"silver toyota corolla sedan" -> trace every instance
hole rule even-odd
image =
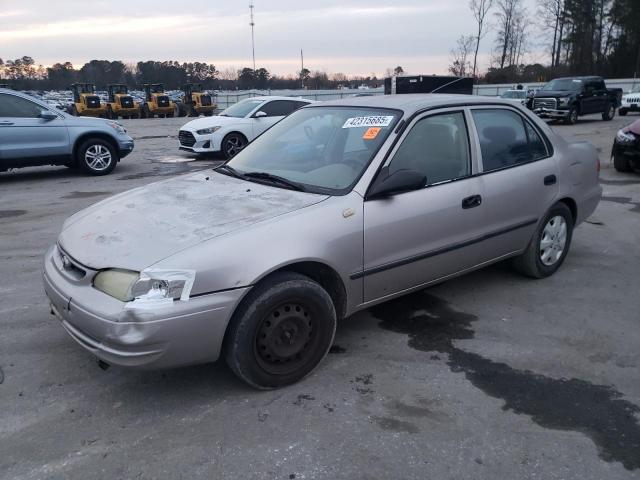
[[[239,378],[257,388],[276,388],[300,380],[316,367],[331,347],[337,320],[367,307],[507,258],[524,274],[539,279],[557,271],[569,251],[573,229],[594,211],[602,194],[598,179],[599,162],[595,148],[588,143],[567,143],[529,112],[510,102],[466,96],[428,95],[395,95],[355,98],[305,106],[269,129],[224,166],[152,184],[109,198],[70,217],[44,260],[44,284],[53,311],[74,340],[106,363],[130,367],[160,368],[215,361],[222,355]]]

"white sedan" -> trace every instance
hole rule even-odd
[[[217,116],[200,118],[189,122],[180,128],[179,135],[179,149],[201,154],[208,153],[221,152],[228,159],[233,157],[255,138],[267,129],[294,111],[313,101],[298,98],[271,96],[251,98],[241,101],[226,109]]]

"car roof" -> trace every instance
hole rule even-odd
[[[300,97],[280,96],[270,96],[267,95],[263,96],[248,97],[247,100],[257,100],[261,101],[274,100],[289,100],[302,101],[310,103],[314,103],[314,101],[313,100],[305,99]]]
[[[501,101],[493,97],[486,97],[474,95],[452,94],[393,94],[391,95],[381,95],[365,97],[352,97],[344,99],[321,102],[305,107],[306,108],[317,108],[325,106],[340,106],[361,107],[394,109],[401,110],[407,113],[412,113],[423,109],[453,106],[472,105],[502,105],[511,107],[513,103]]]

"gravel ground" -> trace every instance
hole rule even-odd
[[[315,373],[297,385],[277,391],[255,392],[236,380],[224,363],[160,372],[143,372],[98,368],[95,360],[71,340],[50,313],[41,282],[41,258],[46,248],[55,241],[64,218],[112,194],[178,174],[212,167],[214,160],[194,160],[176,149],[176,131],[183,118],[123,121],[136,139],[136,150],[108,177],[94,179],[60,167],[31,168],[0,174],[0,478],[49,479],[67,478],[150,479],[213,478],[272,479],[640,479],[640,301],[638,275],[640,264],[640,174],[617,174],[608,161],[614,132],[633,117],[606,122],[586,118],[575,126],[554,126],[566,137],[592,141],[601,151],[604,198],[594,215],[576,230],[570,255],[557,275],[542,281],[525,280],[503,263],[355,315],[339,325],[332,353]]]

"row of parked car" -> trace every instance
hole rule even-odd
[[[133,151],[134,143],[122,125],[117,122],[87,117],[75,117],[54,108],[45,100],[10,90],[0,90],[0,171],[27,166],[44,165],[64,165],[71,168],[80,168],[93,175],[104,175],[110,173],[121,159]],[[199,118],[185,124],[179,131],[179,149],[198,154],[220,153],[227,160],[233,157],[263,132],[296,110],[315,102],[300,98],[264,96],[244,100],[228,108],[216,116]],[[570,123],[575,122],[579,114],[600,112],[605,120],[612,119],[619,91],[606,89],[600,77],[581,77],[579,78],[554,80],[538,91],[527,95],[524,90],[513,90],[514,94],[505,95],[506,99],[525,104],[542,118],[563,118]],[[626,172],[638,167],[640,155],[640,125],[634,124],[618,131],[612,153],[617,171]],[[623,97],[620,111],[624,115],[631,111],[640,111],[640,87],[636,87],[633,92]],[[35,136],[33,127],[40,127]]]

